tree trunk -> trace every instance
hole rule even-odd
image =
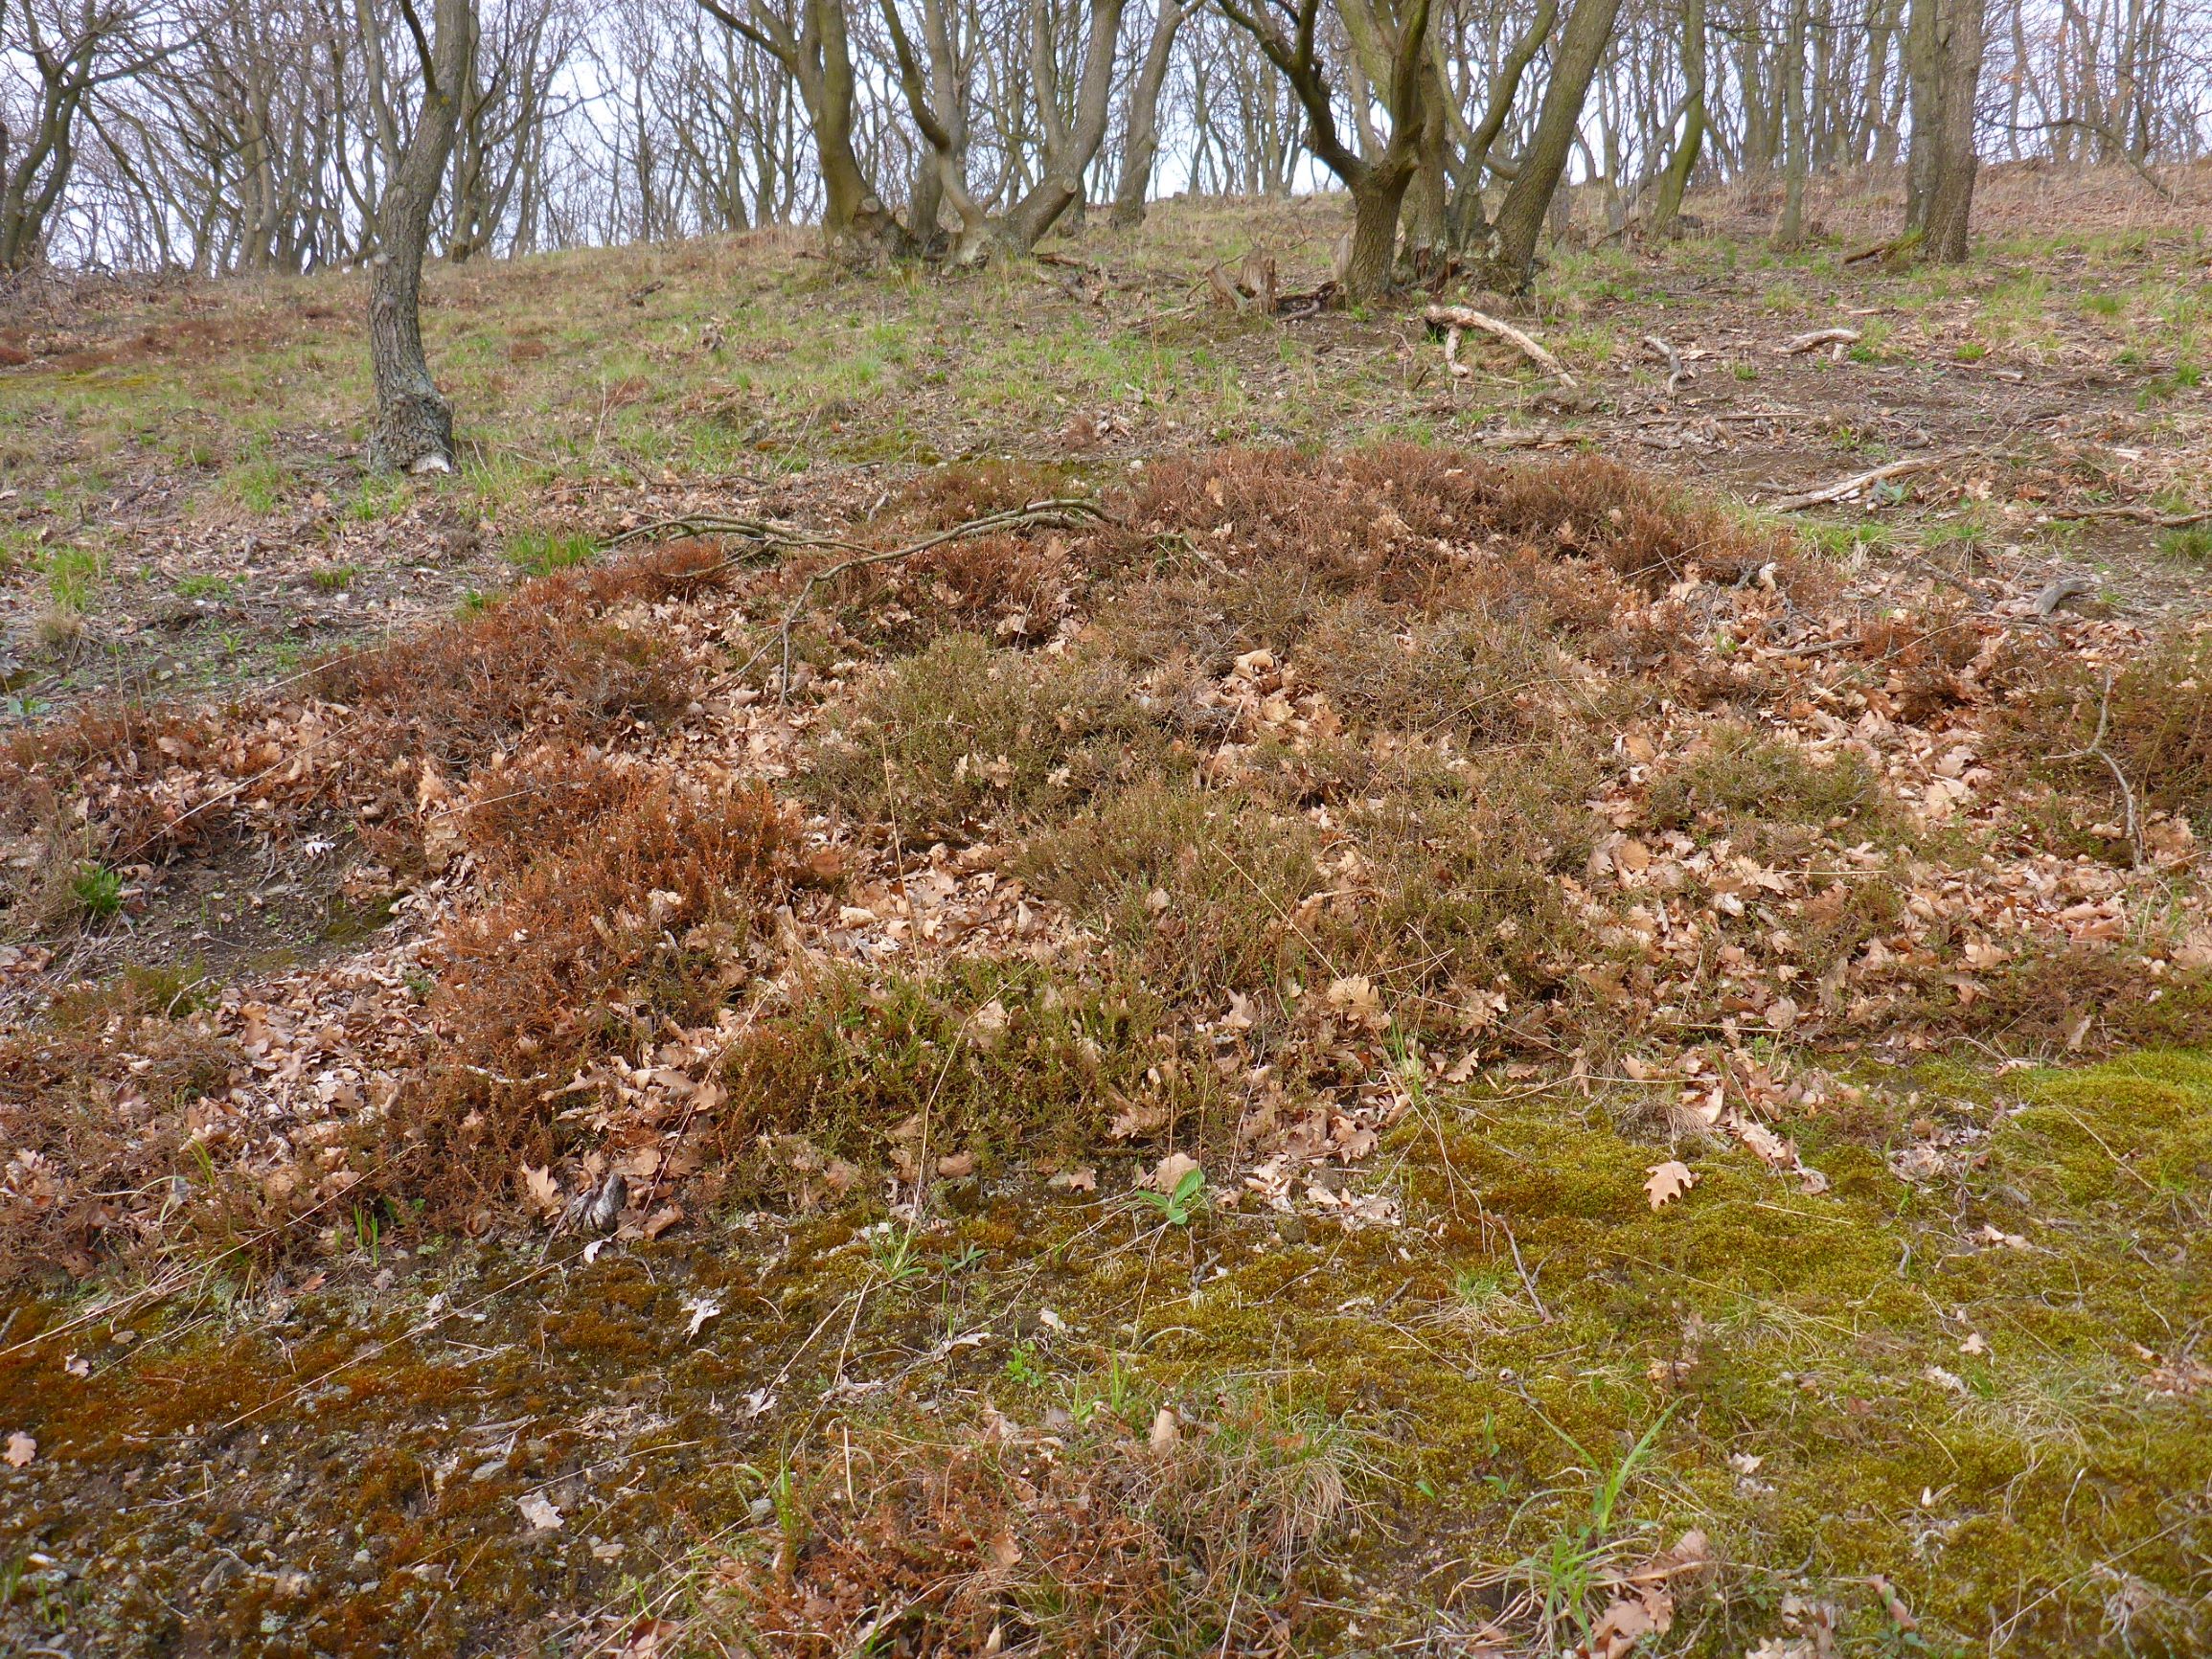
[[[1158,146],[1157,112],[1159,95],[1172,61],[1174,41],[1189,12],[1179,0],[1160,0],[1148,53],[1130,87],[1128,116],[1128,136],[1109,221],[1115,228],[1131,228],[1143,224]]]
[[[1906,232],[1919,235],[1923,259],[1956,263],[1968,258],[1972,201],[1978,163],[1974,148],[1974,112],[1986,26],[1984,0],[1913,0],[1908,44],[1913,128],[1907,162]]]
[[[1671,234],[1677,220],[1686,187],[1701,149],[1706,125],[1706,0],[1684,0],[1682,58],[1686,88],[1681,132],[1660,179],[1658,194],[1651,219],[1651,234],[1661,237]]]
[[[379,204],[376,255],[373,258],[369,329],[376,408],[368,455],[373,467],[418,472],[452,470],[452,408],[439,392],[427,367],[420,331],[419,309],[422,270],[431,216],[453,143],[473,38],[472,0],[436,0],[434,48],[416,34],[425,82],[416,125]]]
[[[1447,93],[1432,60],[1426,66],[1427,90],[1424,96],[1416,170],[1410,184],[1406,213],[1406,251],[1416,280],[1425,280],[1448,260],[1452,245],[1448,197]]]
[[[1776,247],[1794,250],[1803,239],[1803,204],[1808,172],[1806,90],[1805,79],[1808,11],[1806,0],[1790,0],[1781,71],[1784,122],[1785,200],[1782,216],[1774,237]]]
[[[1125,0],[1091,0],[1089,34],[1076,97],[1073,129],[1060,122],[1049,33],[1041,4],[1035,10],[1033,87],[1045,135],[1044,154],[1038,181],[1009,208],[995,226],[998,238],[1019,252],[1028,253],[1073,204],[1083,199],[1085,175],[1103,142],[1110,112],[1115,50]]]
[[[1539,238],[1574,142],[1588,87],[1609,41],[1620,0],[1575,0],[1555,59],[1531,145],[1502,204],[1494,232],[1494,249],[1490,262],[1490,284],[1502,291],[1516,292],[1527,286]]]
[[[1409,166],[1373,168],[1350,187],[1354,201],[1354,225],[1343,283],[1350,295],[1363,297],[1386,293],[1393,278],[1399,215],[1416,170]]]

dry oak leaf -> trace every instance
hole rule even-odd
[[[549,1168],[536,1167],[523,1163],[518,1171],[531,1206],[542,1215],[557,1215],[562,1207],[561,1193],[559,1183],[551,1176]]]
[[[1186,1176],[1200,1170],[1200,1164],[1181,1151],[1173,1151],[1164,1156],[1144,1184],[1158,1193],[1173,1193]]]
[[[559,1528],[562,1524],[562,1517],[558,1508],[540,1492],[529,1492],[517,1500],[519,1510],[534,1531],[546,1531]]]
[[[34,1437],[22,1431],[12,1431],[7,1438],[4,1455],[0,1454],[11,1467],[22,1468],[34,1462],[37,1454],[37,1443]]]
[[[1652,1209],[1655,1212],[1689,1191],[1699,1180],[1699,1175],[1678,1160],[1671,1160],[1647,1168],[1649,1179],[1644,1185]]]

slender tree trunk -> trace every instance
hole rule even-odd
[[[453,144],[473,37],[472,0],[437,0],[433,19],[437,38],[433,47],[415,29],[426,84],[417,121],[379,205],[376,253],[372,261],[369,329],[376,408],[369,453],[373,466],[417,472],[450,470],[453,451],[451,408],[430,375],[421,338],[419,313],[422,270],[431,216]]]
[[[1515,293],[1527,286],[1539,238],[1572,148],[1589,85],[1609,40],[1621,0],[1575,0],[1553,66],[1531,144],[1501,207],[1494,230],[1490,270],[1491,285]]]
[[[1806,75],[1807,0],[1790,0],[1781,72],[1784,125],[1785,197],[1783,213],[1773,239],[1779,248],[1793,249],[1802,241],[1804,195],[1809,169]]]
[[[1651,219],[1652,235],[1663,237],[1671,234],[1677,220],[1685,190],[1701,149],[1706,125],[1706,0],[1684,0],[1682,58],[1686,87],[1681,131],[1660,179],[1658,194]]]
[[[1180,0],[1158,0],[1158,10],[1147,54],[1132,82],[1129,97],[1128,136],[1109,221],[1115,228],[1132,228],[1143,223],[1158,148],[1157,110],[1159,96],[1173,59],[1173,46],[1181,26],[1190,13]]]

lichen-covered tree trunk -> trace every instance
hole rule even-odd
[[[415,125],[378,207],[376,252],[372,260],[369,332],[376,408],[369,449],[372,466],[415,472],[450,470],[453,456],[452,411],[429,372],[420,331],[420,285],[431,215],[452,148],[474,34],[472,0],[438,0],[433,16],[436,45],[425,40],[411,8],[406,11],[422,60],[425,87]]]

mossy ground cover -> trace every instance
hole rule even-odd
[[[977,1578],[988,1593],[963,1609],[1015,1639],[1073,1630],[1103,1610],[1143,1619],[1095,1642],[1107,1650],[1206,1653],[1293,1614],[1299,1651],[1339,1651],[1474,1631],[1550,1592],[1564,1633],[1599,1610],[1602,1582],[1695,1527],[1713,1539],[1714,1566],[1684,1597],[1676,1652],[1737,1653],[1785,1630],[1784,1602],[1833,1606],[1843,1651],[2188,1652],[2202,1643],[2211,1443],[2187,1348],[2205,1318],[2202,1173],[2212,1156],[2212,1061],[2145,1054],[2092,1067],[2016,1073],[1975,1093],[1959,1074],[1869,1078],[1978,1131],[1955,1171],[1910,1183],[1854,1143],[1805,1148],[1833,1185],[1816,1203],[1744,1151],[1692,1155],[1698,1185],[1655,1213],[1639,1187],[1659,1150],[1607,1092],[1435,1090],[1348,1190],[1401,1206],[1403,1224],[1345,1232],[1213,1199],[1176,1227],[1150,1208],[1016,1182],[948,1182],[919,1224],[861,1201],[815,1222],[741,1214],[696,1237],[589,1263],[572,1252],[399,1249],[305,1291],[214,1276],[156,1310],[43,1302],[11,1326],[8,1389],[41,1455],[10,1476],[17,1631],[159,1653],[185,1640],[273,1652],[363,1651],[390,1642],[550,1652],[665,1627],[700,1650],[831,1651],[884,1608],[872,1590],[809,1575],[899,1557],[877,1511],[964,1457],[986,1466],[946,1490],[969,1506],[904,1619],[920,1634]],[[1185,1514],[1204,1543],[1154,1527],[1120,1579],[993,1573],[993,1543],[1043,1535],[1019,1495],[1229,1478],[1260,1519]],[[1654,1425],[1601,1535],[1585,1536],[1590,1497]],[[546,1493],[565,1520],[541,1533],[516,1519],[528,1496]],[[1154,1443],[1161,1410],[1180,1420],[1174,1443]]]

